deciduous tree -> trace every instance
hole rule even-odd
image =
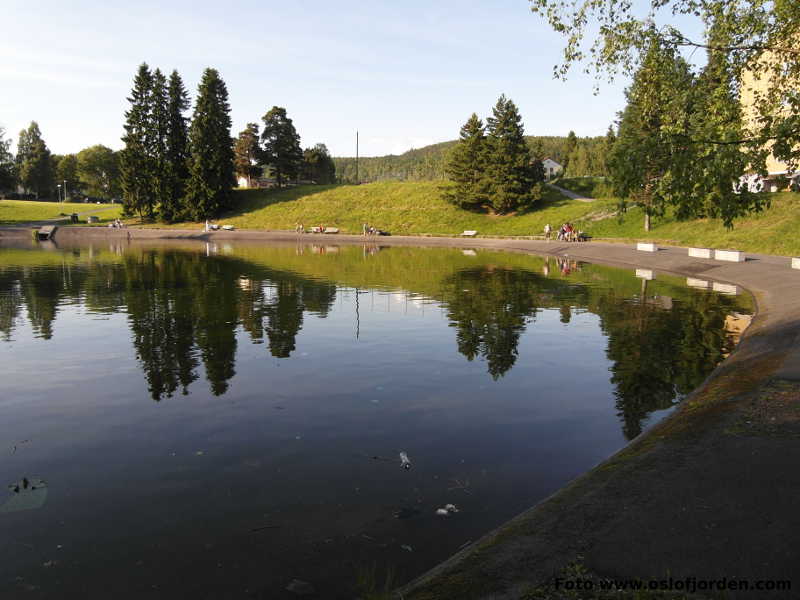
[[[16,169],[14,157],[10,151],[11,139],[5,139],[5,129],[0,125],[0,192],[13,190],[16,185]]]
[[[102,145],[95,145],[80,151],[77,155],[77,177],[82,183],[82,190],[89,196],[111,199],[117,196],[120,191],[120,183],[119,168],[116,155],[112,149]],[[63,163],[67,156],[61,162]]]
[[[303,151],[303,158],[302,177],[315,183],[320,184],[329,184],[335,182],[336,174],[336,170],[335,165],[325,144],[320,143],[311,148],[308,148]]]
[[[663,46],[658,37],[653,35],[651,45],[627,93],[628,104],[622,115],[618,138],[615,144],[610,166],[616,191],[622,197],[621,208],[626,208],[626,199],[630,199],[644,210],[644,230],[650,231],[651,217],[662,214],[669,203],[680,204],[685,201],[686,188],[685,183],[692,160],[692,150],[683,137],[688,130],[693,78],[688,66],[673,48]]]

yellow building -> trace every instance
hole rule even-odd
[[[776,76],[773,70],[777,59],[774,52],[769,51],[764,53],[757,63],[756,69],[745,71],[742,78],[741,97],[745,120],[753,128],[757,126],[758,113],[755,107],[757,101],[776,89]],[[766,161],[767,177],[763,177],[753,174],[747,177],[748,183],[755,186],[758,191],[764,189],[771,192],[781,191],[791,188],[793,181],[796,185],[800,185],[800,173],[791,171],[787,163],[777,159],[771,152]]]

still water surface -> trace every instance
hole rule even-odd
[[[294,598],[285,588],[295,578],[312,584],[320,598],[349,598],[414,577],[590,468],[663,416],[728,354],[753,310],[747,298],[688,288],[684,279],[658,275],[650,282],[624,270],[549,258],[474,250],[363,247],[186,245],[0,249],[0,482],[12,485],[0,498],[0,598]],[[435,515],[448,502],[459,509],[448,516]],[[406,452],[412,468],[402,469],[399,452]]]

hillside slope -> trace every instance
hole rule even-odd
[[[461,210],[441,199],[439,182],[382,182],[357,186],[304,186],[276,191],[244,190],[236,192],[238,209],[222,218],[221,222],[248,229],[292,230],[298,222],[308,227],[322,225],[339,227],[343,232],[360,233],[363,222],[396,234],[458,235],[465,230],[477,230],[479,235],[500,236],[519,236],[540,235],[546,222],[556,228],[567,220],[595,237],[625,240],[648,239],[668,244],[706,246],[785,255],[800,255],[800,194],[792,193],[771,194],[772,207],[762,213],[736,220],[734,229],[726,230],[720,221],[705,219],[679,222],[670,214],[654,220],[652,232],[645,233],[642,228],[643,218],[640,210],[633,208],[620,217],[615,216],[617,201],[612,198],[586,202],[571,201],[551,189],[532,210],[520,215],[494,216]]]

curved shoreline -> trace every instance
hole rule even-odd
[[[745,263],[729,263],[689,257],[685,248],[664,248],[654,253],[639,252],[627,245],[602,243],[570,243],[482,238],[467,239],[394,236],[369,239],[372,244],[495,249],[558,256],[621,267],[637,267],[730,283],[752,292],[758,312],[735,350],[675,412],[586,473],[405,586],[401,591],[405,599],[454,598],[521,598],[549,582],[576,558],[590,571],[604,577],[649,579],[695,577],[699,579],[792,580],[800,558],[794,532],[800,531],[800,515],[793,504],[800,493],[800,315],[800,270],[792,270],[789,258],[750,254]],[[69,227],[59,229],[55,242],[122,241],[131,243],[176,240],[349,244],[364,244],[363,236],[297,234],[285,232],[240,231],[207,233],[187,230],[121,229]],[[0,230],[0,238],[30,236],[28,228]],[[757,594],[739,592],[729,597],[752,597]],[[790,597],[775,592],[768,597]]]

